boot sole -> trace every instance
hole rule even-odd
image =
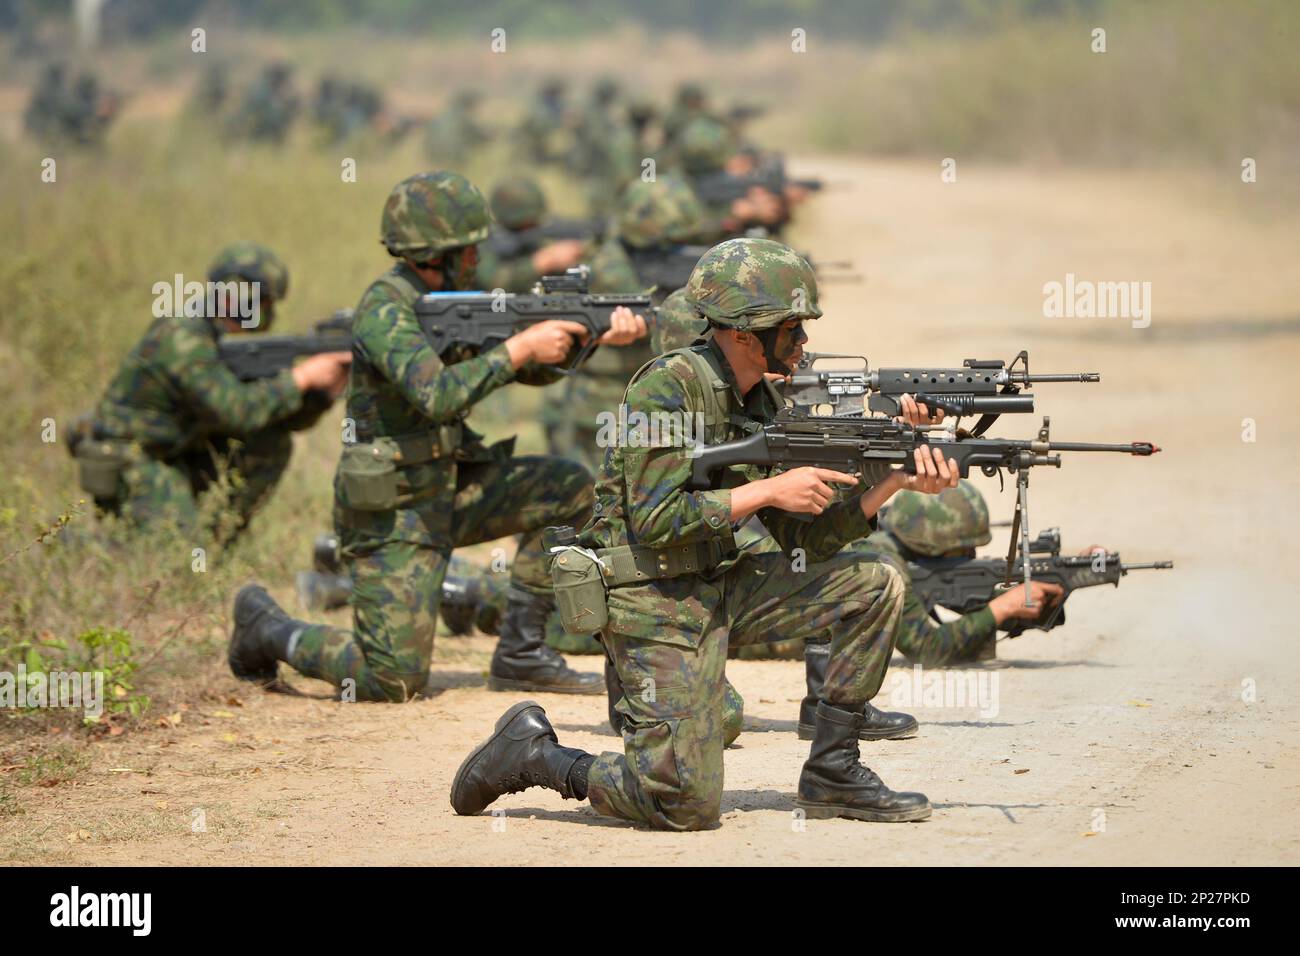
[[[450,795],[450,800],[454,811],[460,815],[476,815],[482,812],[462,814],[456,807],[455,795],[463,782],[466,775],[475,762],[490,745],[505,732],[505,730],[523,710],[538,706],[537,702],[529,700],[518,703],[509,708],[498,720],[496,728],[492,734],[472,750],[459,767],[454,777]]]
[[[932,813],[932,807],[928,805],[912,809],[890,811],[851,807],[841,805],[817,803],[795,800],[796,807],[804,810],[806,819],[831,819],[840,817],[868,822],[912,822],[928,819]]]
[[[919,723],[913,719],[911,725],[892,731],[876,731],[864,730],[857,735],[859,740],[872,740],[899,739],[915,736],[919,730]],[[815,738],[815,725],[800,723],[797,729],[798,740],[811,741]]]
[[[586,696],[604,695],[606,691],[603,681],[589,686],[548,684],[529,681],[504,678],[489,675],[487,686],[489,690],[536,693],[550,693]]]

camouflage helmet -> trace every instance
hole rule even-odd
[[[626,189],[619,198],[616,219],[619,238],[628,245],[638,248],[645,248],[657,245],[687,242],[702,230],[705,218],[705,210],[689,185],[677,176],[663,175],[652,181],[637,180]]]
[[[684,81],[676,89],[676,102],[683,105],[700,105],[706,100],[706,92],[702,85],[693,81]]]
[[[726,240],[708,250],[695,265],[686,287],[686,301],[696,313],[713,325],[745,331],[757,331],[778,326],[790,319],[810,320],[820,317],[816,276],[808,262],[789,247],[775,240],[743,237]]]
[[[262,292],[275,301],[282,300],[287,293],[289,275],[286,265],[270,248],[254,242],[240,241],[223,248],[209,265],[207,277],[210,282],[225,282],[240,281],[260,283]]]
[[[534,179],[520,176],[501,181],[494,188],[491,194],[490,205],[493,218],[508,229],[518,229],[539,223],[547,211],[544,193]]]
[[[415,174],[396,185],[386,201],[381,220],[381,241],[392,256],[408,258],[418,262],[433,258],[447,250],[479,243],[488,237],[490,219],[487,204],[479,190],[460,174],[445,171]]]
[[[731,134],[724,124],[708,118],[702,117],[690,121],[682,131],[679,150],[681,162],[686,171],[694,174],[722,169],[734,151]]]
[[[968,480],[961,480],[956,487],[947,489],[936,496],[905,490],[897,492],[881,519],[880,526],[918,554],[935,557],[954,551],[965,551],[987,543],[991,540],[988,508],[980,492]]]

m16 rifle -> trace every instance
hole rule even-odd
[[[1060,601],[1043,609],[1036,620],[1009,619],[1001,627],[1015,638],[1028,629],[1048,631],[1065,622],[1065,601],[1074,590],[1106,584],[1118,587],[1120,578],[1135,570],[1173,569],[1173,561],[1124,563],[1118,553],[1098,550],[1089,555],[1062,556],[1059,529],[1052,527],[1027,544],[1032,578],[1060,586],[1063,591]],[[1009,573],[1005,558],[936,558],[912,555],[908,559],[913,590],[928,612],[939,606],[960,613],[968,613],[985,605],[1000,593],[1008,577],[1024,575],[1019,565],[1026,560],[1022,549]]]
[[[589,291],[589,268],[584,265],[568,269],[564,275],[542,277],[531,294],[479,292],[430,292],[418,299],[415,305],[416,316],[433,349],[442,356],[453,350],[471,354],[496,346],[527,327],[551,320],[565,320],[579,323],[587,329],[587,341],[568,365],[552,369],[563,374],[572,374],[596,348],[600,337],[611,328],[611,315],[617,307],[624,306],[651,319],[654,311],[649,296],[621,294],[594,294]]]
[[[218,341],[218,358],[244,382],[272,377],[284,370],[292,367],[298,359],[327,352],[350,351],[352,346],[351,329],[353,309],[337,310],[331,317],[315,324],[312,333],[305,335],[276,335],[256,333],[234,333],[222,336]]]
[[[1061,452],[1105,452],[1147,457],[1161,450],[1149,442],[1114,444],[1051,441],[1049,417],[1045,417],[1035,441],[975,437],[944,426],[914,426],[886,417],[811,416],[789,407],[751,436],[691,451],[692,473],[688,487],[697,491],[713,487],[712,474],[723,468],[740,465],[759,465],[784,471],[800,467],[815,466],[860,475],[868,463],[899,465],[910,475],[916,472],[914,452],[924,444],[937,451],[966,478],[974,467],[989,476],[1006,472],[1016,475],[1017,495],[1004,583],[1010,585],[1012,571],[1021,571],[1025,585],[1025,607],[1033,607],[1030,589],[1032,562],[1014,562],[1017,537],[1023,554],[1028,552],[1028,478],[1031,467],[1061,467]]]
[[[900,414],[902,395],[913,395],[916,401],[955,416],[978,414],[983,416],[970,432],[978,438],[1001,413],[1034,413],[1034,396],[1020,391],[1039,383],[1076,382],[1099,383],[1099,373],[1031,374],[1027,352],[1021,351],[1009,364],[1001,361],[966,359],[961,368],[932,368],[918,367],[869,369],[866,357],[826,353],[805,353],[788,381],[780,390],[799,409],[831,408],[836,416],[863,415],[866,411],[891,416]],[[853,368],[825,368],[824,362],[853,362]]]

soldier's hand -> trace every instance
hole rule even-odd
[[[292,372],[295,385],[301,392],[318,389],[329,393],[332,397],[336,397],[346,385],[352,356],[350,350],[324,353],[309,357],[294,366]]]
[[[920,425],[941,424],[945,417],[945,411],[940,408],[931,412],[925,403],[918,403],[912,394],[904,394],[900,400],[900,415],[895,418],[913,426]]]
[[[948,488],[955,487],[960,477],[959,468],[945,458],[941,449],[924,445],[915,449],[914,454],[916,474],[909,474],[899,471],[894,472],[900,488],[926,494],[937,494]]]
[[[506,340],[505,345],[516,370],[531,361],[547,365],[559,364],[568,357],[575,340],[584,341],[588,334],[586,326],[574,321],[556,319],[544,321],[530,327]]]
[[[627,306],[618,306],[611,315],[611,327],[599,340],[601,344],[613,346],[624,346],[643,338],[649,333],[645,318],[639,314],[634,314]]]
[[[762,187],[752,186],[747,192],[746,196],[733,201],[731,211],[734,216],[746,223],[760,223],[766,225],[775,225],[783,219],[783,210],[780,198]]]
[[[1005,591],[993,599],[988,606],[998,626],[1010,618],[1033,621],[1040,617],[1045,608],[1055,606],[1063,599],[1064,591],[1060,585],[1035,580],[1030,582],[1029,589],[1034,607],[1025,607],[1025,587],[1023,583]]]
[[[533,269],[539,275],[560,275],[567,269],[580,263],[585,255],[586,246],[582,240],[568,239],[549,243],[535,251],[531,258]]]
[[[760,480],[766,485],[768,506],[776,507],[794,513],[822,514],[832,501],[835,492],[830,483],[857,485],[859,480],[853,475],[829,469],[816,467],[799,467],[770,478]]]

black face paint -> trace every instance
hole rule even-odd
[[[791,375],[793,370],[788,360],[794,356],[798,346],[807,341],[808,337],[804,331],[802,321],[792,329],[787,330],[780,326],[770,328],[754,333],[762,345],[768,371],[786,375]],[[782,333],[789,331],[788,341],[782,346]]]

